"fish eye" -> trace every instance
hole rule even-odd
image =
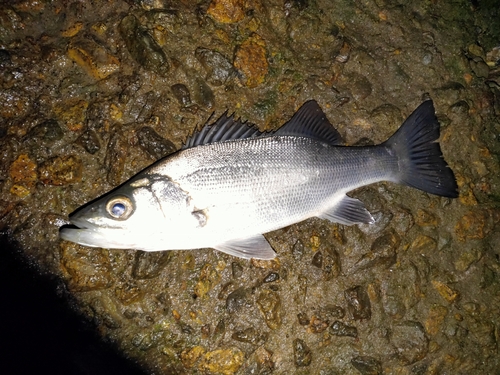
[[[128,218],[134,212],[134,207],[131,200],[127,197],[121,196],[117,196],[119,197],[114,197],[109,200],[106,205],[106,210],[110,216],[116,219],[120,220],[124,220]]]

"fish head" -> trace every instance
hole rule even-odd
[[[181,241],[180,237],[192,229],[200,226],[200,215],[194,214],[189,194],[185,192],[173,181],[163,176],[150,176],[131,180],[118,188],[76,210],[69,217],[72,226],[66,226],[60,229],[60,238],[87,246],[120,249],[138,249],[150,251],[175,249]]]

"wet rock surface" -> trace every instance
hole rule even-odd
[[[97,331],[150,373],[199,374],[303,373],[320,374],[485,374],[498,372],[500,206],[499,132],[500,128],[500,88],[498,8],[475,2],[392,4],[384,1],[332,3],[327,1],[258,2],[217,0],[198,3],[157,1],[56,2],[16,2],[0,5],[0,231],[19,244],[27,258],[45,272],[60,278],[77,303],[76,308],[97,324]],[[57,231],[74,209],[110,190],[164,155],[174,152],[214,112],[218,115],[227,110],[267,131],[278,128],[304,101],[315,98],[348,144],[367,145],[385,141],[416,106],[426,97],[432,97],[441,126],[441,148],[458,181],[461,197],[452,201],[386,182],[348,193],[363,201],[375,218],[374,225],[342,226],[315,218],[266,235],[279,257],[272,261],[248,261],[207,249],[153,253],[88,248],[59,240]]]

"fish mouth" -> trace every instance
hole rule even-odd
[[[76,243],[87,246],[95,247],[99,247],[95,242],[101,235],[99,232],[99,227],[91,223],[84,219],[74,218],[70,218],[70,224],[64,225],[60,228],[59,233],[60,238],[64,240]]]
[[[70,217],[70,224],[64,225],[59,229],[59,237],[63,240],[94,248],[123,249],[135,248],[135,242],[129,242],[123,230],[119,228],[115,228],[103,227],[92,223],[83,218],[75,218]]]

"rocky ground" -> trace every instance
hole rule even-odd
[[[390,0],[333,2],[305,0],[269,1],[221,0],[194,2],[172,2],[165,0],[54,1],[28,0],[0,4],[0,228],[43,273],[57,276],[76,303],[77,309],[94,322],[100,334],[153,374],[495,374],[499,370],[500,302],[500,166],[500,47],[499,10],[494,1],[402,2]],[[88,248],[59,240],[58,230],[73,210],[111,189],[156,160],[180,148],[190,134],[211,116],[228,110],[266,130],[279,128],[303,102],[315,98],[349,145],[384,142],[423,99],[432,97],[442,128],[440,146],[459,183],[460,197],[454,200],[432,196],[410,188],[382,182],[353,192],[375,216],[376,224],[348,227],[314,219],[265,235],[279,255],[272,261],[245,261],[209,249],[153,253]]]

